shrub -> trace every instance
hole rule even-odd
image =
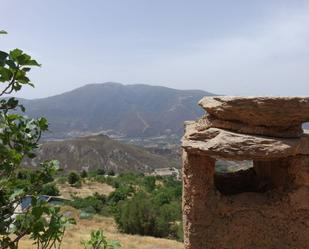
[[[177,202],[163,205],[163,206],[156,205],[152,200],[146,193],[141,192],[137,194],[132,198],[122,201],[116,210],[115,217],[116,222],[120,230],[126,233],[133,234],[148,235],[158,237],[165,237],[177,239],[181,240],[177,225],[177,220],[180,220],[181,218],[180,202]]]
[[[60,192],[55,183],[48,183],[44,185],[41,192],[42,195],[59,196],[60,194]]]
[[[80,177],[83,178],[87,178],[88,174],[87,171],[83,170],[82,171],[80,174]]]
[[[114,170],[110,169],[112,170],[107,171],[107,175],[111,176],[115,176],[115,174]]]
[[[114,191],[108,196],[108,201],[110,205],[117,205],[119,201],[121,201],[127,199],[127,197],[132,196],[130,195],[134,192],[134,188],[130,185],[128,186],[124,185],[118,188]]]
[[[106,173],[105,169],[101,168],[99,169],[97,169],[96,172],[97,175],[105,175]]]
[[[154,176],[147,176],[145,177],[144,178],[143,185],[145,186],[146,190],[146,191],[150,192],[154,190],[156,186],[155,181],[156,183],[156,180]]]
[[[120,205],[115,216],[115,219],[121,231],[131,234],[150,235],[156,235],[155,229],[156,221],[156,211],[154,207],[145,193],[140,192],[135,196],[131,199],[124,202]]]
[[[68,176],[68,182],[72,187],[75,183],[75,185],[78,185],[78,182],[80,182],[80,176],[75,172],[70,172]]]
[[[68,180],[67,176],[61,176],[57,178],[56,177],[56,182],[60,184],[64,184],[68,182]]]
[[[72,206],[77,209],[83,210],[84,211],[88,213],[94,213],[101,214],[106,213],[106,198],[104,195],[94,194],[93,196],[89,196],[84,198],[76,197],[69,203]]]
[[[92,231],[90,236],[91,236],[89,240],[85,240],[81,241],[81,243],[84,247],[84,249],[115,249],[121,247],[120,243],[118,241],[112,240],[107,240],[102,230],[95,230],[97,231]]]

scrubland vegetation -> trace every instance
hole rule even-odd
[[[81,177],[76,172],[71,172],[56,179],[57,185],[48,183],[44,188],[45,192],[51,189],[50,193],[54,193],[58,195],[62,192],[68,192],[64,189],[70,188],[71,195],[68,201],[64,201],[63,205],[71,206],[79,210],[81,219],[90,219],[95,215],[99,215],[109,217],[114,217],[119,230],[125,233],[144,235],[182,240],[181,207],[181,194],[182,190],[181,183],[172,177],[164,177],[146,176],[140,173],[129,172],[114,176],[99,174],[95,171],[87,173],[87,176]],[[95,184],[106,184],[95,189],[95,192],[88,192],[87,196],[82,196],[75,194],[81,190],[90,188]],[[112,186],[113,192],[109,188],[107,193],[103,191],[106,185]],[[76,182],[79,182],[78,186],[71,188],[69,184],[76,186]],[[76,181],[71,182],[73,174]],[[63,188],[61,191],[57,188]],[[86,174],[82,172],[81,175]]]
[[[102,229],[109,238],[119,241],[123,248],[143,248],[136,241],[145,242],[154,245],[158,244],[156,248],[181,248],[181,243],[171,242],[174,240],[182,241],[181,204],[181,195],[182,189],[181,182],[176,180],[172,177],[165,177],[145,176],[144,174],[131,172],[124,173],[114,176],[99,174],[95,171],[87,172],[87,176],[83,173],[70,172],[66,174],[62,173],[54,177],[51,182],[43,184],[41,194],[56,196],[63,198],[61,202],[51,203],[51,205],[60,206],[63,214],[77,221],[75,225],[71,225],[67,230],[62,243],[65,248],[72,246],[68,241],[75,241],[71,243],[76,244],[77,235],[79,236],[78,241],[87,237],[94,229]],[[23,169],[19,174],[21,181],[25,180],[31,174],[32,170],[27,170]],[[146,236],[165,238],[172,240],[156,240]],[[29,238],[22,240],[22,245],[26,245],[30,244]],[[77,179],[78,185],[71,181],[72,175]],[[74,246],[81,249],[82,244]],[[133,235],[143,235],[140,237],[134,237]],[[131,244],[133,247],[126,247]]]

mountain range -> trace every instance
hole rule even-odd
[[[47,118],[50,124],[50,128],[51,132],[46,134],[51,138],[56,138],[73,137],[98,133],[120,138],[153,137],[165,135],[175,135],[180,136],[183,132],[183,122],[186,120],[193,120],[203,115],[203,110],[196,104],[202,97],[214,94],[199,90],[178,90],[165,87],[144,85],[140,84],[132,85],[125,85],[118,83],[110,83],[90,84],[62,94],[45,98],[30,100],[22,99],[21,101],[26,107],[26,114],[31,117],[38,117],[43,116]]]

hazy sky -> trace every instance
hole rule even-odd
[[[0,37],[0,50],[17,48],[23,49],[32,55],[42,64],[42,68],[33,70],[30,77],[36,85],[35,89],[28,88],[23,91],[22,97],[33,98],[48,96],[64,92],[89,83],[102,83],[108,81],[120,82],[126,84],[142,83],[184,89],[201,89],[215,93],[231,95],[309,95],[309,1],[293,0],[216,0],[108,0],[0,0],[0,28],[8,31],[9,35]]]

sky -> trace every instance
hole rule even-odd
[[[29,76],[37,87],[24,89],[18,96],[26,98],[39,98],[59,94],[90,83],[117,82],[125,84],[143,84],[158,85],[180,89],[200,89],[218,94],[231,95],[273,95],[278,96],[309,95],[309,0],[233,0],[154,0],[26,0],[0,0],[1,11],[0,20],[0,28],[5,30],[10,34],[0,37],[0,50],[20,48],[31,55],[42,64],[41,68],[33,69]]]

